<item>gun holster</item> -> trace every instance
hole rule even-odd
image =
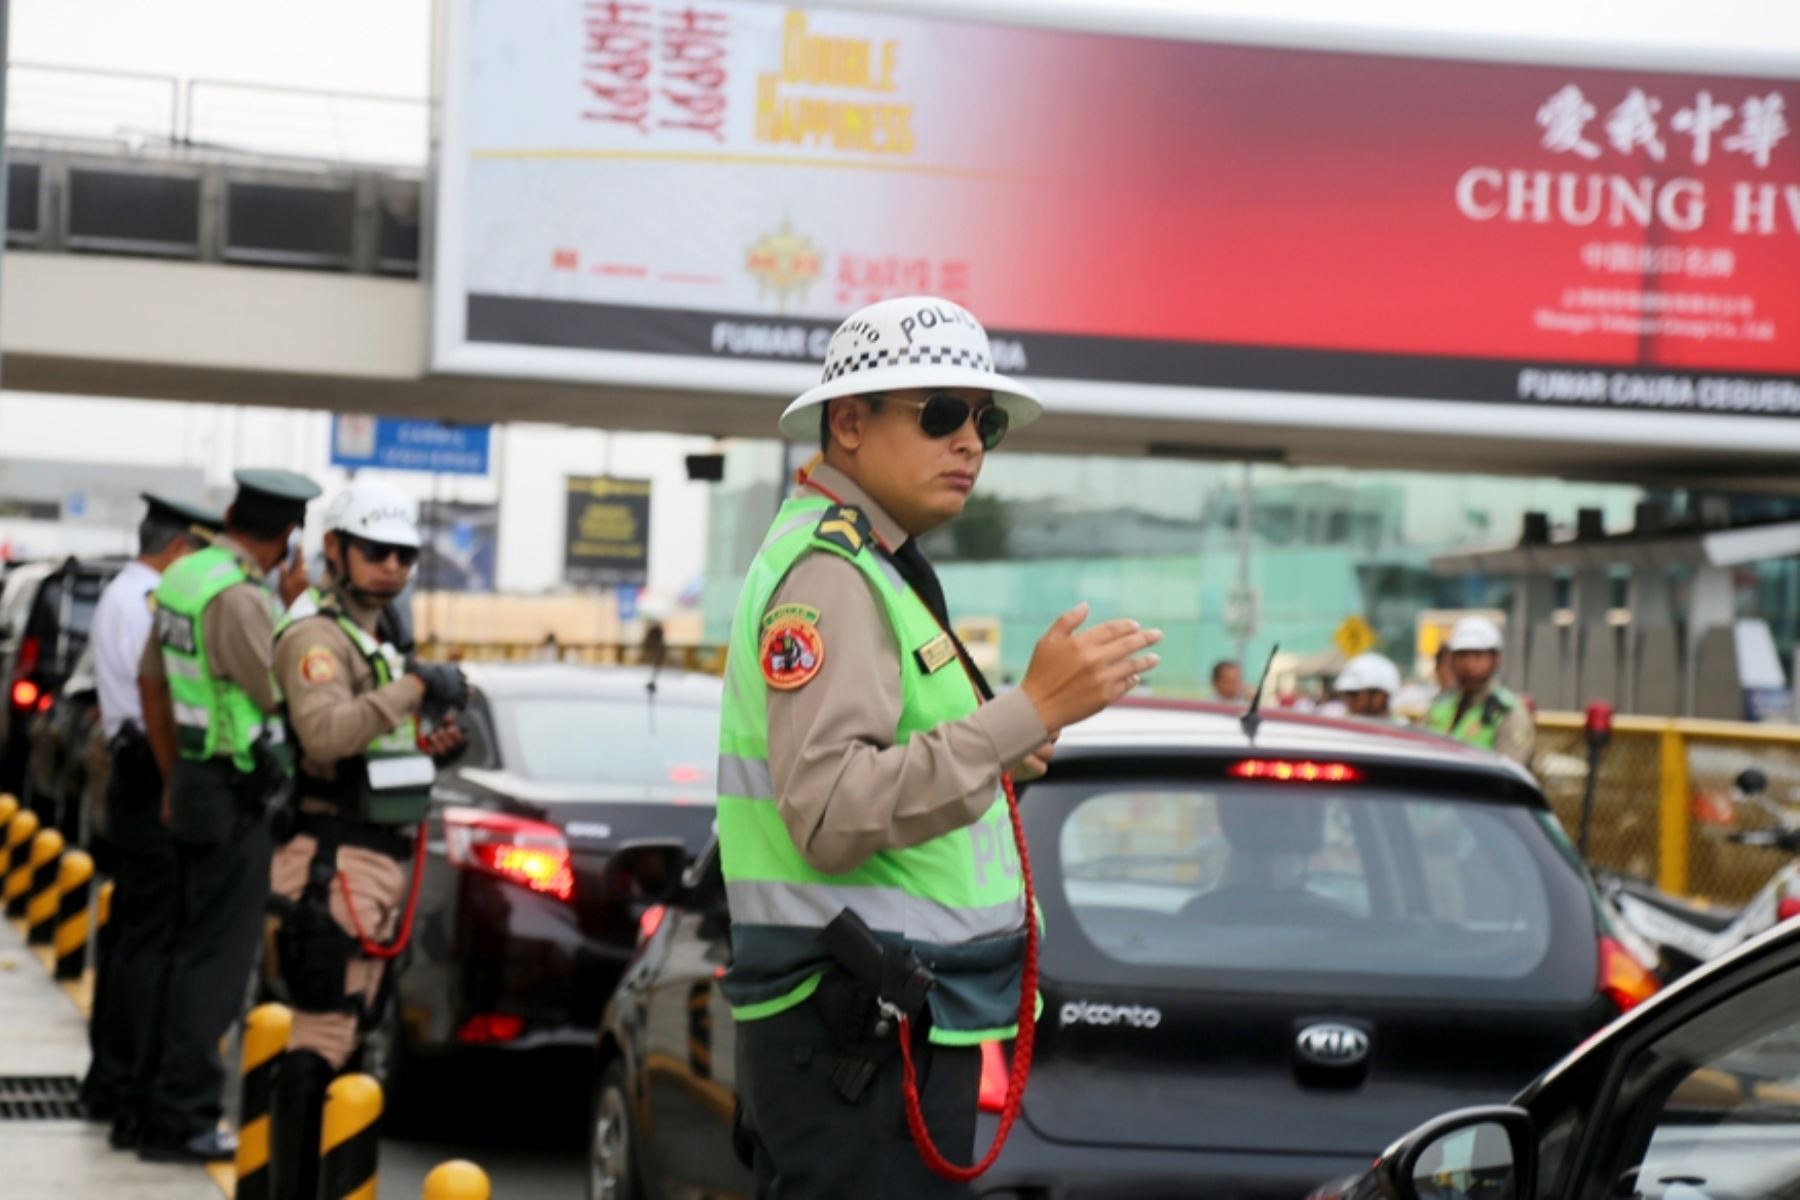
[[[824,942],[836,968],[823,976],[814,997],[822,1019],[839,1051],[839,1060],[831,1078],[841,1097],[854,1103],[861,1096],[881,1064],[898,1052],[897,1028],[900,1016],[914,1021],[922,1013],[935,979],[909,946],[882,941],[855,912],[846,908],[824,928]]]

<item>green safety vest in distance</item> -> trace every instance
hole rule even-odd
[[[352,819],[377,824],[416,824],[427,815],[436,766],[419,749],[419,718],[413,713],[393,729],[372,739],[359,759],[340,760],[335,766],[341,783],[349,771],[355,778],[355,796],[343,815]],[[277,625],[276,640],[299,621],[320,616],[334,621],[369,665],[380,688],[404,672],[404,660],[392,645],[378,642],[338,608],[333,600],[314,587],[298,600]]]
[[[1496,748],[1499,732],[1507,717],[1521,702],[1507,688],[1496,685],[1481,704],[1470,706],[1458,723],[1455,716],[1461,701],[1461,692],[1451,692],[1438,698],[1428,712],[1424,728],[1430,732],[1446,734],[1457,740],[1476,747],[1491,750]]]
[[[234,553],[215,545],[181,558],[164,573],[155,592],[156,609],[155,628],[167,677],[181,758],[203,762],[228,755],[237,771],[249,774],[256,766],[252,746],[265,734],[273,743],[282,741],[281,725],[267,717],[245,691],[233,681],[213,676],[205,644],[203,615],[209,603],[226,590],[250,578]]]
[[[773,1016],[809,998],[831,961],[822,941],[822,928],[848,906],[883,938],[907,942],[939,980],[930,993],[933,1041],[957,1046],[1014,1036],[1023,962],[1024,892],[1006,800],[1001,792],[979,822],[915,846],[881,851],[852,871],[831,875],[812,868],[794,843],[779,810],[768,760],[766,684],[760,659],[763,622],[771,600],[794,565],[808,553],[835,553],[860,569],[881,604],[899,647],[903,704],[894,744],[974,712],[981,700],[957,658],[915,653],[925,648],[942,649],[944,634],[934,617],[874,544],[866,518],[852,508],[809,497],[786,502],[749,571],[733,624],[728,650],[719,768],[718,838],[731,916],[732,965],[722,984],[736,1020]]]

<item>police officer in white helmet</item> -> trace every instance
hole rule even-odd
[[[1534,719],[1521,699],[1496,681],[1504,639],[1498,626],[1485,616],[1467,616],[1456,622],[1448,642],[1451,664],[1458,686],[1439,696],[1427,714],[1424,728],[1479,747],[1493,749],[1529,767],[1535,738]]]
[[[721,745],[718,838],[732,921],[733,960],[722,984],[735,1018],[743,1138],[759,1198],[905,1200],[967,1195],[967,1188],[927,1170],[903,1119],[900,1025],[877,1015],[885,999],[907,1020],[924,1130],[952,1164],[972,1157],[982,1041],[1008,1039],[1034,999],[1022,985],[1028,918],[1003,772],[1024,780],[1042,773],[1060,729],[1117,701],[1153,666],[1160,633],[1121,619],[1083,629],[1085,604],[1062,616],[1038,643],[1019,688],[994,697],[954,636],[943,590],[916,539],[959,514],[1008,428],[1036,419],[1042,406],[1029,388],[996,372],[985,330],[961,305],[930,297],[905,297],[871,305],[847,319],[830,339],[821,384],[794,400],[781,420],[782,433],[823,447],[776,520],[748,574],[731,633]],[[884,995],[826,931],[859,926],[876,956],[916,955],[935,975],[931,989]]]
[[[376,634],[384,609],[401,595],[421,550],[413,500],[387,483],[355,482],[334,497],[326,511],[324,550],[328,581],[298,598],[276,631],[275,670],[299,759],[296,798],[272,866],[271,904],[281,919],[276,941],[278,970],[293,1012],[292,1032],[274,1084],[270,1174],[280,1199],[316,1197],[321,1112],[326,1088],[378,1017],[385,963],[405,947],[409,889],[417,886],[418,843],[437,761],[448,761],[463,745],[454,714],[468,702],[468,684],[457,667],[408,659]],[[421,710],[439,715],[436,728],[421,729]]]
[[[1400,673],[1393,662],[1380,654],[1366,653],[1352,658],[1345,666],[1335,681],[1335,688],[1351,716],[1394,722],[1401,720],[1392,710],[1392,704],[1401,687]]]

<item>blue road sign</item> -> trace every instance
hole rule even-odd
[[[490,425],[454,425],[432,420],[397,419],[337,413],[333,419],[331,464],[347,468],[371,468],[479,475],[489,472]]]

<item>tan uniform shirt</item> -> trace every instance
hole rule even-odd
[[[265,714],[277,711],[280,699],[271,670],[272,646],[275,622],[274,601],[263,582],[265,574],[234,539],[222,534],[213,544],[232,553],[250,578],[223,591],[204,609],[201,628],[209,669],[215,677],[235,682]],[[160,640],[153,635],[147,640],[139,665],[139,677],[166,688],[166,675]]]
[[[1495,750],[1530,769],[1535,740],[1535,724],[1533,716],[1521,697],[1515,693],[1516,704],[1502,720],[1496,733]],[[1491,686],[1485,688],[1461,705],[1461,712],[1479,711],[1493,690]]]
[[[424,685],[409,674],[378,687],[372,666],[333,617],[321,614],[294,621],[275,642],[275,675],[288,704],[289,720],[297,737],[304,772],[319,778],[334,779],[336,761],[362,754],[373,739],[397,727],[422,704]],[[360,608],[340,592],[329,597],[358,625],[372,633],[379,613]]]
[[[780,811],[796,845],[814,868],[837,874],[854,868],[882,849],[912,846],[978,821],[992,804],[1002,767],[1016,764],[1046,741],[1047,729],[1023,691],[1006,692],[971,715],[895,745],[902,704],[900,652],[881,603],[856,565],[830,553],[809,553],[797,563],[773,596],[769,608],[798,603],[819,611],[818,629],[826,649],[818,675],[794,691],[769,690],[767,704],[770,764]],[[898,549],[907,533],[843,473],[822,465],[811,476],[844,502],[862,508],[883,544]]]

